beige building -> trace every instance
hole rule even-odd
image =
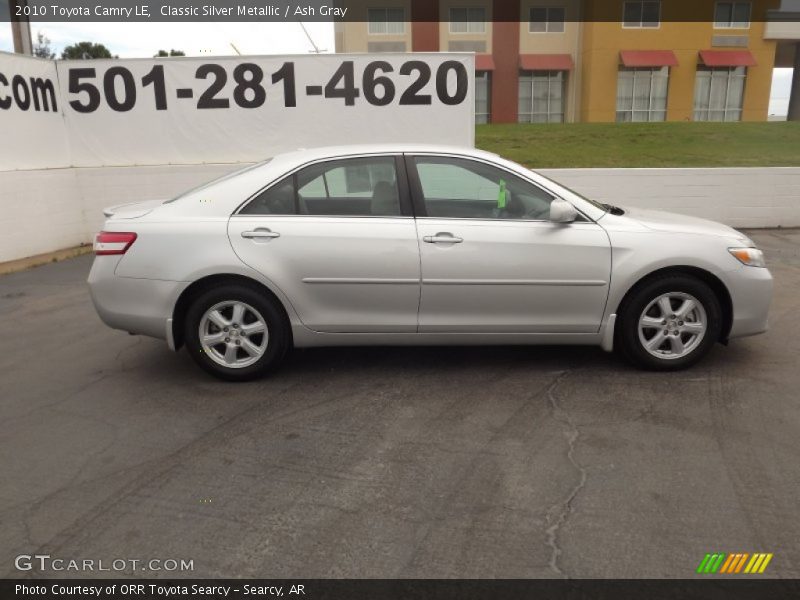
[[[358,21],[336,24],[336,50],[342,52],[464,51],[476,53],[476,121],[481,122],[744,121],[765,121],[767,117],[773,67],[794,65],[800,61],[800,0],[611,0],[600,3],[576,0],[355,0],[349,3]],[[790,118],[800,118],[800,68],[795,69]]]

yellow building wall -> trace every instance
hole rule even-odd
[[[713,2],[706,1],[709,5],[708,22],[684,22],[667,20],[680,18],[680,12],[669,13],[670,7],[689,6],[685,3],[672,5],[662,1],[662,21],[657,29],[647,28],[625,28],[620,21],[588,22],[584,24],[581,54],[583,71],[580,99],[580,120],[588,122],[613,122],[616,118],[616,94],[618,69],[620,64],[619,53],[623,50],[673,50],[680,64],[670,68],[667,103],[667,121],[692,121],[695,80],[700,50],[744,50],[745,48],[713,47],[712,36],[719,35],[748,36],[748,49],[756,59],[757,66],[747,68],[742,117],[742,121],[765,121],[767,118],[776,42],[763,39],[765,25],[763,21],[767,8],[775,8],[777,0],[757,0],[753,3],[750,28],[713,28]],[[620,20],[622,13],[622,0],[619,4]]]
[[[348,19],[352,14],[353,20],[335,23],[336,52],[343,53],[355,53],[368,52],[368,42],[404,42],[406,46],[406,52],[412,52],[412,35],[410,19],[411,13],[411,0],[394,0],[389,3],[375,0],[348,0]],[[370,34],[368,27],[368,8],[403,8],[405,13],[404,33],[400,34]]]

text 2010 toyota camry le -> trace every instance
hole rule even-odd
[[[616,347],[638,367],[667,370],[686,367],[698,361],[716,343],[765,331],[773,281],[761,253],[747,237],[726,226],[697,218],[598,204],[499,156],[469,149],[378,145],[305,150],[281,155],[165,202],[145,202],[108,209],[104,230],[95,237],[96,257],[89,279],[93,301],[102,320],[113,328],[164,339],[173,350],[185,345],[195,361],[210,373],[229,380],[248,379],[276,367],[291,346],[466,344],[597,344],[609,351]]]

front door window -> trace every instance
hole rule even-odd
[[[554,197],[539,187],[511,173],[477,161],[455,158],[418,156],[414,158],[420,183],[425,212],[428,217],[449,218],[546,220],[549,215],[550,204]]]

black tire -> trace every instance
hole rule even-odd
[[[703,281],[690,275],[676,274],[666,274],[650,278],[635,287],[625,299],[619,309],[617,327],[616,344],[623,356],[637,367],[649,370],[666,371],[685,369],[695,364],[705,356],[720,337],[723,319],[720,303],[713,290]],[[675,293],[691,296],[702,308],[705,314],[706,329],[699,341],[693,341],[692,333],[682,333],[677,327],[679,323],[682,328],[684,321],[668,319],[666,325],[646,329],[643,334],[645,341],[659,342],[654,336],[660,335],[664,337],[664,343],[652,351],[664,355],[656,356],[646,349],[640,336],[639,323],[640,318],[651,303],[663,295]],[[673,350],[671,336],[679,338],[681,344],[687,339],[686,354],[681,355]],[[663,312],[657,305],[648,309],[648,315],[659,315],[652,318],[659,319]],[[673,308],[680,307],[679,298],[670,301]],[[667,354],[679,354],[670,359]],[[691,318],[697,318],[697,311]],[[673,331],[679,331],[676,337]]]
[[[206,290],[198,295],[192,302],[186,314],[184,325],[184,338],[188,352],[199,366],[214,376],[227,381],[248,381],[259,377],[275,369],[284,358],[291,344],[291,330],[285,313],[276,300],[255,288],[241,284],[229,284]],[[258,345],[266,343],[263,353],[251,364],[237,367],[221,365],[208,354],[200,340],[200,324],[206,312],[214,306],[228,302],[242,303],[255,310],[248,310],[243,322],[248,318],[255,322],[255,317],[261,317],[266,324],[267,339],[260,338],[258,334],[251,334],[249,339]],[[219,356],[228,347],[228,343],[221,342],[210,350]],[[245,349],[236,350],[245,361]],[[242,335],[239,339],[240,343],[245,341],[246,335]],[[218,333],[222,335],[221,328]]]

